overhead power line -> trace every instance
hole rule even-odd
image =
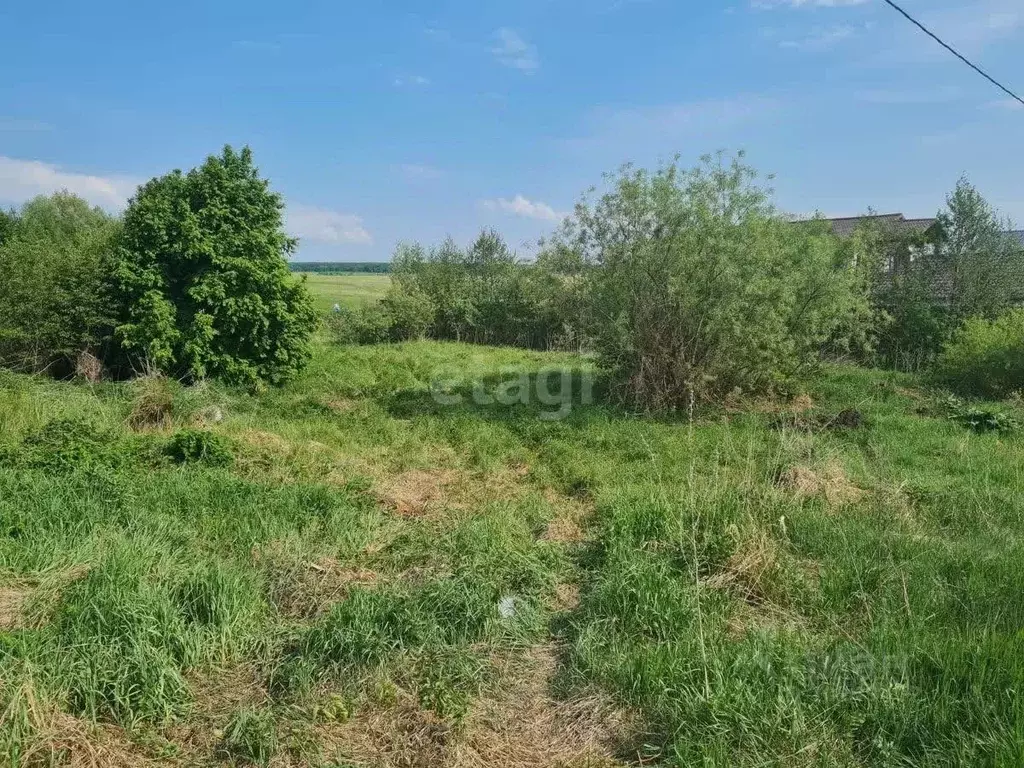
[[[998,81],[972,62],[962,54],[931,31],[909,13],[892,0],[882,0],[887,4],[902,15],[909,21],[972,69],[1022,105],[1024,105],[1024,99],[1016,93]]]

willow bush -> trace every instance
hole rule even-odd
[[[822,222],[790,223],[773,208],[769,194],[740,155],[728,163],[721,157],[704,159],[701,165],[687,172],[674,163],[652,173],[627,167],[610,179],[612,189],[595,202],[582,201],[549,246],[563,265],[575,258],[585,300],[585,321],[595,348],[626,401],[644,410],[668,410],[716,400],[737,391],[749,394],[768,392],[818,362],[823,346],[841,344],[869,315],[867,275]]]

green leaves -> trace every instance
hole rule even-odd
[[[484,230],[469,248],[463,249],[450,240],[428,251],[419,245],[401,245],[391,261],[394,285],[377,309],[370,309],[355,323],[366,328],[355,338],[371,342],[379,339],[402,340],[429,335],[433,338],[538,348],[551,346],[567,321],[561,303],[564,285],[547,269],[538,265],[519,263],[516,256],[496,232]]]
[[[991,321],[980,318],[968,319],[945,347],[937,363],[935,372],[939,381],[968,396],[978,396],[999,399],[1024,390],[1024,308],[1010,311]]]
[[[14,210],[6,211],[0,209],[0,246],[3,246],[14,234],[19,222],[19,218],[17,214]]]
[[[1024,253],[1015,239],[1005,233],[1012,228],[1008,222],[1002,222],[988,201],[963,177],[947,199],[947,211],[939,217],[941,244],[938,254],[949,305],[956,320],[977,316],[994,317],[1007,308],[1017,299],[1024,273]]]
[[[52,370],[61,373],[67,371],[79,353],[86,350],[98,351],[111,335],[114,297],[110,285],[112,243],[119,229],[117,220],[70,193],[62,192],[48,197],[35,198],[23,207],[20,216],[0,214],[0,332],[0,364],[28,370],[38,370],[57,364]]]
[[[765,392],[816,361],[824,344],[843,334],[851,335],[861,318],[867,317],[867,290],[861,275],[843,260],[837,240],[817,222],[797,227],[784,220],[771,205],[768,191],[756,185],[754,171],[742,163],[742,154],[730,163],[710,158],[693,171],[683,171],[673,164],[654,173],[626,167],[612,181],[612,190],[593,203],[582,203],[550,247],[555,251],[575,251],[583,265],[584,316],[606,367],[616,373],[625,399],[646,410],[685,408],[696,402],[718,400],[736,390],[751,393]]]
[[[146,184],[128,206],[118,259],[118,278],[125,304],[116,334],[136,369],[154,367],[177,377],[192,379],[214,377],[245,386],[282,382],[299,371],[309,358],[309,341],[318,320],[305,287],[291,276],[286,259],[297,244],[282,228],[282,200],[259,175],[248,147],[237,153],[229,147],[186,174],[176,171]]]

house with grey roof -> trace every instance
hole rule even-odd
[[[894,213],[823,219],[832,227],[833,233],[840,237],[851,237],[857,229],[868,224],[874,224],[887,229],[907,234],[925,234],[938,223],[938,219],[934,217],[922,218],[907,218],[903,213]],[[1024,230],[1009,231],[1008,234],[1024,245]]]
[[[937,222],[937,218],[924,218],[908,219],[901,212],[891,214],[885,214],[825,219],[830,225],[834,233],[840,237],[851,237],[857,229],[868,224],[872,224],[904,233],[923,234],[933,227]]]
[[[903,213],[890,213],[825,219],[836,236],[843,238],[851,237],[859,228],[870,225],[896,235],[925,236],[938,224],[938,218],[907,218]],[[890,277],[907,272],[919,256],[933,254],[935,246],[931,243],[923,243],[898,252],[890,254],[884,266],[886,276]]]
[[[938,218],[908,218],[902,213],[885,214],[825,219],[836,236],[843,238],[851,237],[860,228],[867,225],[879,227],[884,231],[899,235],[921,236],[916,244],[890,253],[884,266],[884,279],[893,280],[898,276],[909,273],[915,263],[934,255],[942,234],[937,230]],[[937,296],[947,300],[952,289],[953,277],[943,269],[930,273],[934,291]],[[1006,233],[1024,247],[1024,230]],[[1024,301],[1024,286],[1020,286],[1020,301]]]

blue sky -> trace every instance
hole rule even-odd
[[[399,240],[439,241],[448,233],[465,242],[484,225],[498,228],[525,257],[585,190],[626,161],[652,166],[678,152],[688,165],[706,151],[746,149],[750,163],[775,176],[778,205],[788,212],[852,215],[873,209],[931,216],[964,172],[1002,212],[1024,223],[1024,111],[877,0],[738,0],[731,4],[677,0],[560,0],[397,2],[186,0],[170,3],[60,1],[4,4],[0,11],[0,204],[16,204],[37,194],[66,187],[109,209],[120,209],[138,182],[176,167],[190,168],[226,143],[251,145],[261,169],[288,201],[288,228],[302,239],[301,259],[386,260]],[[1018,0],[905,0],[905,7],[1013,87],[1024,90],[1024,3]]]

